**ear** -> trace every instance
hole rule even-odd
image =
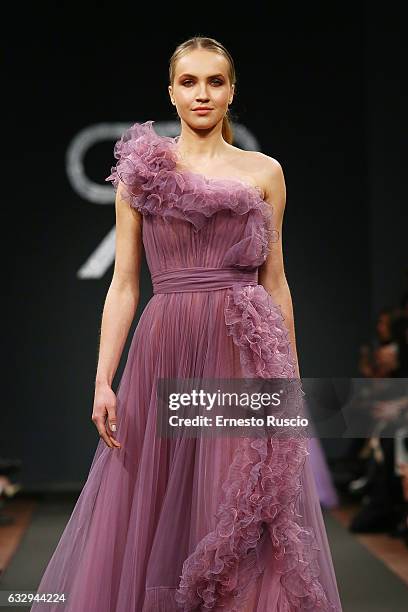
[[[235,84],[231,85],[231,92],[229,102],[229,106],[232,103],[235,91],[235,85],[233,85]]]
[[[172,104],[175,105],[175,102],[173,98],[172,90],[172,86],[170,85],[169,84],[168,89],[169,94]]]

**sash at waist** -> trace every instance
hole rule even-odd
[[[154,294],[161,293],[188,292],[205,291],[225,289],[237,283],[244,285],[258,285],[258,269],[219,268],[213,267],[192,267],[190,268],[178,268],[157,272],[151,274]]]

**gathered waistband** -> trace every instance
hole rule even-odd
[[[192,267],[188,268],[177,268],[154,273],[151,274],[154,294],[161,293],[188,292],[217,290],[227,288],[237,283],[245,285],[257,285],[258,281],[258,269],[256,268],[251,270],[234,268],[198,267]]]

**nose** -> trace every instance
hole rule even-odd
[[[199,86],[199,89],[197,97],[197,101],[201,102],[210,100],[206,89],[206,85],[205,84],[201,84],[203,85]]]

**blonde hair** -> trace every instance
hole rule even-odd
[[[170,84],[173,85],[176,65],[178,59],[189,52],[195,49],[204,49],[218,53],[227,59],[229,66],[228,75],[230,83],[236,85],[236,74],[233,59],[227,49],[219,42],[212,38],[200,36],[195,36],[178,45],[172,55],[169,62],[169,76]],[[231,120],[231,113],[228,109],[223,119],[222,130],[222,135],[225,141],[232,144],[234,138]]]

